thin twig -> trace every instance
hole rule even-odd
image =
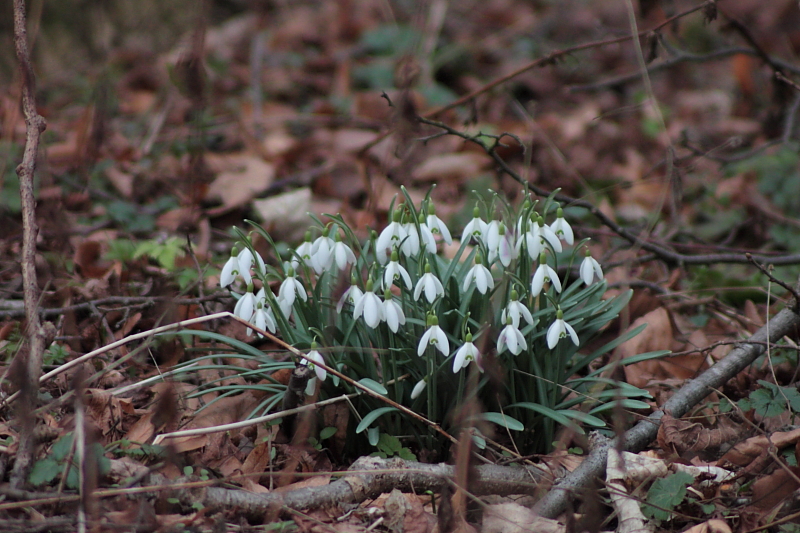
[[[798,305],[800,305],[800,294],[790,285],[772,275],[771,270],[760,263],[753,258],[752,254],[746,253],[746,258],[764,274],[768,277],[770,281],[777,284],[789,292],[794,298],[795,311],[798,311]]]
[[[42,369],[42,359],[45,348],[46,332],[40,321],[37,309],[39,294],[35,263],[36,242],[38,231],[36,220],[34,189],[34,179],[40,136],[46,128],[46,122],[38,113],[36,107],[35,77],[28,50],[25,0],[14,0],[13,7],[15,51],[22,76],[22,104],[26,127],[26,141],[22,161],[17,168],[20,184],[20,191],[23,225],[23,249],[21,261],[27,330],[28,348],[24,379],[20,390],[26,397],[20,409],[30,411],[36,403],[39,377]],[[23,424],[13,470],[10,481],[12,488],[22,488],[26,480],[33,458],[35,418],[22,416]]]

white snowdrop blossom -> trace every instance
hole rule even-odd
[[[405,222],[402,226],[405,236],[400,246],[401,252],[407,257],[411,257],[417,255],[420,249],[420,235],[415,224],[412,222]]]
[[[277,328],[274,316],[271,309],[262,301],[258,301],[256,310],[251,318],[250,323],[262,330],[268,330],[273,333],[275,333]],[[252,331],[248,327],[247,331],[247,335],[251,335]],[[261,333],[257,332],[258,337],[264,337]]]
[[[304,301],[307,301],[308,297],[306,291],[301,282],[297,280],[295,271],[290,266],[287,275],[287,276],[281,284],[278,294],[278,300],[290,310],[293,306],[295,301],[298,296]]]
[[[252,267],[254,260],[258,263],[258,267],[261,272],[265,274],[265,267],[264,262],[260,255],[256,252],[255,257],[249,248],[245,247],[239,253],[237,257],[239,268],[239,273],[243,278],[246,284],[250,284],[252,280],[250,271]]]
[[[313,268],[312,255],[313,244],[311,240],[311,231],[306,231],[304,238],[304,242],[299,246],[297,248],[291,259],[291,266],[297,271],[299,270],[301,263],[305,265]]]
[[[513,237],[507,231],[506,226],[501,222],[491,221],[488,234],[487,247],[489,250],[488,261],[491,265],[498,257],[504,267],[508,267],[513,259],[517,258],[517,255]],[[496,223],[496,227],[491,225]]]
[[[527,232],[521,235],[516,244],[516,252],[519,253],[522,243],[524,242],[528,251],[530,258],[535,260],[546,248],[545,241],[549,243],[556,252],[561,252],[563,248],[558,238],[551,228],[545,224],[543,218],[539,216],[536,221],[532,222]]]
[[[471,238],[485,242],[488,231],[488,224],[480,218],[480,210],[477,205],[473,210],[473,219],[467,224],[462,233],[462,237],[461,238],[462,242],[467,241]]]
[[[401,307],[393,298],[391,291],[387,288],[384,294],[383,308],[384,320],[387,324],[389,328],[393,333],[397,333],[400,325],[404,325],[406,321],[404,313]]]
[[[416,383],[411,393],[411,399],[413,400],[419,397],[425,389],[427,385],[426,379],[423,379]]]
[[[435,213],[435,208],[432,202],[429,202],[427,212],[428,212],[427,221],[427,225],[431,232],[435,235],[437,234],[441,236],[444,242],[449,245],[452,244],[452,238],[449,230],[446,225]]]
[[[573,231],[569,223],[565,219],[563,215],[563,209],[559,207],[557,211],[556,219],[550,227],[557,237],[565,241],[568,245],[572,245],[574,242],[574,236]]]
[[[341,237],[337,231],[334,241],[334,245],[331,254],[334,262],[340,270],[344,270],[348,264],[356,264],[356,258],[354,253],[348,245],[341,241]]]
[[[560,307],[557,311],[556,319],[548,329],[546,337],[548,346],[551,350],[557,345],[560,339],[569,335],[573,343],[577,346],[579,345],[579,338],[574,328],[563,319],[563,313]]]
[[[353,305],[360,299],[363,293],[356,283],[355,274],[351,278],[351,284],[349,288],[344,292],[337,303],[336,310],[340,314],[343,307],[345,303],[349,303]]]
[[[220,276],[220,286],[223,288],[234,283],[235,279],[239,272],[238,250],[234,247],[228,260],[223,267]]]
[[[316,380],[324,381],[327,376],[327,371],[322,367],[314,363],[326,364],[323,357],[316,348],[317,348],[316,342],[312,342],[310,350],[307,355],[308,359],[302,359],[300,364],[307,366],[315,372],[316,376],[308,381],[306,388],[305,393],[310,396],[314,394],[316,387]]]
[[[585,257],[580,266],[580,277],[587,286],[592,284],[595,275],[599,280],[603,280],[603,271],[601,266],[598,261],[591,256],[589,251],[587,248]]]
[[[333,263],[333,252],[335,244],[334,240],[329,237],[330,228],[325,228],[320,236],[313,242],[311,250],[311,263],[315,271],[318,275],[329,269]]]
[[[356,319],[362,316],[367,326],[375,329],[384,318],[383,308],[381,300],[373,291],[373,282],[371,279],[367,281],[366,290],[355,304],[353,316]]]
[[[479,253],[475,255],[475,264],[466,274],[462,287],[462,291],[465,292],[469,289],[473,279],[478,290],[482,294],[486,294],[487,291],[494,288],[494,281],[491,272],[482,263],[480,254]]]
[[[538,296],[541,292],[545,283],[549,282],[552,284],[556,291],[560,293],[562,291],[562,287],[556,271],[546,263],[546,257],[544,253],[541,253],[539,257],[539,265],[532,279],[531,288],[531,294],[534,296]]]
[[[251,282],[248,286],[247,291],[236,303],[233,314],[246,321],[249,322],[255,310],[256,304],[256,299],[253,293],[253,286]]]
[[[428,328],[421,338],[417,350],[419,356],[423,355],[428,345],[432,345],[442,353],[446,357],[450,355],[449,342],[445,333],[438,325],[438,318],[434,315],[429,315],[427,319],[427,324]]]
[[[470,361],[475,361],[480,371],[483,372],[480,355],[479,351],[472,341],[473,339],[471,333],[467,333],[465,337],[465,342],[455,353],[453,364],[453,372],[456,373],[462,369],[467,367]]]
[[[518,299],[518,294],[516,290],[512,290],[510,296],[510,300],[506,307],[501,314],[501,321],[505,324],[510,317],[511,323],[515,328],[519,328],[520,320],[522,317],[529,325],[533,325],[534,321],[529,309],[522,303]]]
[[[506,349],[515,356],[527,349],[527,344],[524,337],[518,328],[513,325],[510,317],[506,317],[506,325],[500,333],[498,338],[497,349],[498,353],[502,353]]]
[[[386,251],[393,250],[397,247],[399,247],[406,237],[406,231],[400,223],[402,212],[399,208],[394,211],[392,221],[381,233],[376,242],[376,253],[378,260],[382,265],[386,263],[388,258]]]
[[[424,216],[421,212],[419,215],[419,229],[421,245],[424,246],[425,251],[431,254],[436,254],[437,250],[436,242],[432,231],[427,224]]]
[[[426,262],[424,275],[420,277],[415,287],[414,294],[415,302],[417,299],[418,301],[423,291],[428,302],[432,304],[437,297],[444,295],[444,289],[442,284],[438,278],[433,274],[431,272],[430,265]]]
[[[411,279],[406,269],[399,263],[398,251],[394,250],[391,255],[391,260],[384,270],[383,277],[383,287],[386,288],[390,287],[396,281],[402,279],[407,289],[411,291],[412,285]]]

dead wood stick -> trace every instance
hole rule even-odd
[[[12,488],[18,489],[23,487],[32,463],[34,443],[33,431],[35,424],[31,413],[37,398],[39,377],[41,373],[43,355],[48,334],[40,321],[37,310],[39,303],[39,290],[35,265],[36,240],[38,232],[36,221],[34,189],[34,178],[40,137],[46,126],[46,121],[37,113],[35,97],[35,77],[28,50],[25,0],[13,0],[13,17],[15,50],[22,78],[22,104],[26,127],[26,140],[22,161],[16,169],[20,182],[21,207],[23,223],[23,248],[21,262],[25,308],[27,346],[24,363],[20,368],[21,375],[20,390],[24,399],[18,410],[22,423],[19,445],[10,482]]]
[[[310,509],[337,503],[357,503],[397,489],[421,493],[428,491],[439,492],[446,483],[450,483],[455,473],[452,465],[409,462],[398,459],[382,459],[375,457],[362,457],[355,462],[344,477],[325,486],[304,488],[284,493],[258,493],[214,487],[208,487],[200,496],[196,490],[184,491],[177,495],[184,503],[191,505],[199,500],[211,511],[235,508],[252,518],[263,518],[266,513],[288,508],[297,510]],[[538,487],[538,483],[548,476],[545,472],[535,467],[511,467],[492,465],[476,466],[477,476],[471,488],[476,495],[487,494],[507,495],[512,494],[532,494]]]
[[[534,509],[540,516],[554,518],[566,509],[568,501],[590,484],[593,479],[603,475],[606,466],[609,447],[613,446],[619,449],[634,452],[641,451],[656,437],[662,416],[668,411],[677,418],[683,415],[709,395],[743,370],[764,352],[768,343],[779,339],[800,327],[800,316],[792,310],[795,305],[791,305],[778,313],[746,341],[734,348],[728,355],[701,374],[698,378],[689,381],[665,403],[661,410],[655,412],[625,433],[624,442],[620,444],[615,441],[606,440],[595,447],[578,468],[559,481],[536,505]]]

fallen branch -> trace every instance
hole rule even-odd
[[[566,509],[568,500],[572,498],[598,476],[602,476],[607,463],[608,451],[612,446],[617,449],[635,452],[642,450],[656,437],[661,419],[667,410],[676,418],[682,416],[715,390],[719,388],[748,366],[765,351],[765,345],[773,339],[779,339],[800,327],[800,316],[792,310],[794,304],[777,314],[746,341],[737,346],[723,359],[712,366],[697,378],[688,382],[663,405],[662,409],[652,414],[625,433],[622,443],[609,440],[605,440],[595,447],[578,468],[561,480],[536,504],[535,511],[545,517],[554,518]]]
[[[237,508],[249,517],[263,519],[265,513],[283,508],[301,510],[339,503],[359,503],[396,489],[406,492],[423,493],[427,491],[438,492],[454,478],[455,470],[452,465],[409,462],[398,459],[382,459],[375,457],[362,457],[353,464],[345,476],[325,486],[304,488],[284,493],[257,493],[213,487],[208,487],[199,498],[196,491],[182,491],[176,496],[189,506],[200,500],[209,511]],[[508,467],[493,465],[481,465],[476,467],[477,474],[470,488],[472,495],[487,495],[533,494],[548,476],[545,472],[535,467]]]

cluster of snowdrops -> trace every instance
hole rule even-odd
[[[552,198],[538,199],[529,196],[515,209],[497,195],[475,204],[472,219],[464,226],[456,253],[450,228],[438,216],[429,194],[417,208],[406,193],[402,202],[391,206],[389,225],[362,241],[338,215],[328,215],[326,223],[312,216],[314,224],[294,251],[284,249],[280,267],[267,264],[253,246],[252,237],[257,232],[278,250],[270,235],[256,224],[249,235],[237,230],[239,238],[221,272],[220,283],[223,287],[242,287],[233,313],[262,331],[279,332],[285,341],[308,354],[300,363],[312,366],[319,381],[312,379],[306,393],[314,394],[319,383],[334,388],[346,385],[328,374],[317,362],[350,374],[356,380],[364,379],[399,403],[409,404],[440,422],[451,403],[465,393],[463,371],[472,363],[481,374],[487,362],[506,358],[515,371],[555,383],[555,387],[532,383],[523,394],[527,407],[552,418],[564,392],[559,387],[574,370],[573,362],[583,334],[592,335],[617,314],[601,298],[604,291],[603,270],[582,241],[577,243],[563,210]],[[376,419],[392,411],[393,407],[368,407],[369,423],[377,436]],[[518,429],[504,413],[501,420],[509,429]],[[509,390],[511,400],[520,399],[519,391]],[[447,244],[451,250],[449,258],[439,251]],[[276,295],[270,288],[270,281],[280,285]],[[391,431],[391,421],[385,421],[383,431]]]

